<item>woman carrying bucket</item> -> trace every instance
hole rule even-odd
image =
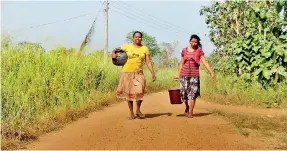
[[[155,73],[152,65],[149,51],[148,47],[142,45],[141,43],[143,35],[141,32],[137,31],[133,33],[133,43],[129,44],[126,44],[120,47],[124,51],[125,51],[128,57],[127,61],[124,65],[121,73],[119,83],[117,89],[117,95],[116,93],[117,98],[121,98],[125,99],[128,103],[129,108],[130,112],[130,119],[135,119],[135,116],[133,110],[133,102],[136,101],[137,103],[136,115],[141,118],[145,118],[144,114],[142,114],[140,109],[143,99],[146,83],[142,68],[144,61],[146,61],[147,66],[151,72],[153,81],[156,79]],[[115,50],[113,50],[112,53],[112,58],[115,59],[116,55]]]
[[[209,72],[213,80],[215,80],[215,76],[211,68],[206,59],[202,50],[202,46],[200,42],[200,38],[196,35],[191,35],[190,40],[190,46],[187,47],[182,49],[180,65],[179,70],[179,76],[174,77],[176,80],[180,79],[180,93],[181,101],[185,103],[186,107],[185,111],[185,115],[189,118],[193,118],[193,111],[197,97],[200,96],[200,81],[199,72],[200,60],[201,60]],[[188,102],[189,100],[190,104],[189,106]]]

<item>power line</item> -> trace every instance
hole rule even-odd
[[[112,5],[112,7],[127,13],[130,15],[138,15],[136,16],[143,19],[141,20],[143,20],[152,24],[156,24],[157,25],[162,26],[162,28],[168,29],[170,32],[171,29],[166,26],[162,24],[160,24],[148,19],[148,18],[143,17],[142,15],[138,14],[134,13],[136,14],[131,14],[130,11],[125,10],[115,6],[116,5]],[[175,32],[179,34],[185,34],[187,33],[183,33],[178,31],[172,30]]]
[[[10,31],[12,32],[16,32],[29,29],[37,28],[42,27],[48,25],[54,24],[56,23],[68,21],[79,18],[84,17],[88,15],[90,15],[96,13],[96,12],[92,12],[94,13],[88,13],[73,17],[61,20],[51,22],[38,25],[34,26],[27,27],[14,30]],[[98,13],[102,10],[98,10],[100,11],[97,11]]]
[[[177,28],[173,25],[171,25],[164,21],[160,20],[160,19],[146,13],[139,13],[140,11],[134,8],[135,10],[130,9],[133,7],[130,7],[124,6],[127,5],[130,6],[130,5],[124,3],[125,5],[123,5],[121,4],[124,2],[120,1],[123,2],[121,3],[115,3],[121,6],[119,7],[124,7],[130,11],[128,12],[132,12],[136,14],[139,14],[139,16],[146,18],[150,21],[154,22],[152,23],[157,23],[165,27],[166,28],[170,28],[179,32],[183,33],[184,34],[188,34],[189,36],[189,32],[184,31],[181,29]]]
[[[142,10],[137,8],[137,9],[130,5],[124,2],[119,0],[120,1],[116,1],[119,2],[129,7],[126,7],[130,10],[132,8],[133,8],[137,11],[135,12],[139,12],[139,11],[148,16],[154,18],[155,21],[161,21],[165,23],[167,23],[165,24],[171,27],[177,27],[177,29],[183,31],[181,32],[187,33],[189,34],[190,32],[188,30],[184,29],[181,27],[172,23],[165,21],[157,17],[147,13]]]
[[[116,13],[124,16],[132,20],[136,20],[134,18],[125,14],[115,10],[116,9],[109,9],[112,11],[116,12]],[[145,24],[156,28],[162,29],[166,29],[167,28],[163,28],[156,26],[152,25],[154,24],[149,24],[146,22],[140,19],[138,20]],[[179,36],[178,32],[176,35]],[[165,30],[168,31],[170,30]]]
[[[155,25],[155,23],[149,20],[145,19],[141,19],[143,18],[139,19],[139,21],[143,22],[143,23],[153,27],[161,29],[165,29],[166,31],[170,32],[172,31],[168,28],[162,25],[162,27],[160,27],[157,25]],[[113,11],[126,17],[132,20],[138,19],[136,18],[132,18],[135,16],[133,15],[128,12],[121,9],[117,8],[113,6],[110,8],[116,8],[117,10],[121,10],[121,11],[129,13],[128,15],[115,10],[116,9],[110,9]],[[175,35],[182,35],[182,33],[175,31],[173,31],[177,34]]]

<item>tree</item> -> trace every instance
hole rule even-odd
[[[157,43],[156,38],[149,35],[145,32],[142,32],[143,36],[143,40],[142,41],[143,45],[147,46],[148,47],[150,51],[151,57],[153,57],[160,53],[160,48]],[[128,33],[126,37],[126,41],[129,43],[132,43],[133,39],[133,33],[136,31],[132,31]]]
[[[160,64],[164,67],[172,67],[176,65],[177,65],[177,64],[176,60],[177,61],[176,57],[173,56],[174,51],[176,50],[179,43],[179,41],[175,41],[171,43],[165,42],[164,42],[160,44],[161,48],[161,52],[159,57],[157,58],[160,59]]]
[[[219,70],[230,74],[231,71],[247,81],[257,81],[263,85],[270,84],[276,84],[287,78],[287,34],[286,30],[287,25],[286,16],[287,1],[280,0],[274,1],[245,1],[238,0],[234,1],[226,1],[222,3],[214,0],[211,6],[206,6],[201,9],[200,14],[206,16],[206,23],[210,29],[210,33],[209,35],[211,40],[217,48],[213,55],[210,56],[210,60],[214,61],[218,67],[214,67]],[[283,13],[283,17],[279,16],[282,11]]]
[[[161,43],[160,46],[165,50],[166,50],[169,57],[173,57],[172,56],[174,52],[177,48],[179,43],[179,41],[175,41],[171,43],[165,42]]]

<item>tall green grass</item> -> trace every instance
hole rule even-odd
[[[115,101],[115,90],[117,86],[119,78],[119,73],[122,67],[117,67],[112,64],[110,58],[107,58],[107,64],[103,65],[103,51],[97,51],[84,55],[77,55],[75,49],[68,49],[60,47],[54,50],[46,52],[39,48],[26,45],[19,47],[15,46],[11,45],[2,45],[2,54],[1,83],[2,115],[1,113],[2,127],[2,147],[7,147],[15,145],[21,141],[27,141],[32,138],[36,138],[40,134],[54,129],[89,112]],[[145,73],[148,83],[148,92],[153,92],[174,87],[177,83],[171,79],[175,74],[174,70],[160,69],[156,68],[157,82],[151,82],[151,77],[148,69],[145,69]]]
[[[108,104],[117,101],[115,97],[115,90],[117,86],[121,67],[117,67],[112,64],[109,55],[107,59],[107,64],[103,65],[103,51],[97,51],[83,55],[77,55],[76,50],[61,47],[46,52],[41,48],[29,45],[23,45],[17,47],[8,43],[2,43],[1,58],[1,106],[2,104],[1,113],[2,126],[1,124],[2,146],[3,149],[7,148],[14,149],[10,147],[34,138],[45,132],[58,128],[62,125]],[[239,78],[217,74],[217,81],[211,81],[210,76],[205,73],[205,71],[201,71],[201,94],[203,99],[224,104],[248,105],[272,107],[287,107],[287,88],[286,84],[281,84],[275,89],[262,89],[259,85],[255,84],[248,86]],[[151,74],[145,66],[144,73],[147,80],[147,93],[178,87],[178,83],[172,79],[178,73],[178,69],[160,69],[155,67],[157,78],[155,82],[151,82]]]
[[[229,76],[218,73],[216,73],[216,77],[217,77],[216,81],[212,81],[209,74],[203,69],[200,74],[201,74],[201,94],[203,99],[213,102],[230,105],[242,105],[258,107],[277,108],[287,108],[287,83],[280,83],[275,89],[274,87],[264,88],[258,83],[247,84],[243,79],[231,75]]]

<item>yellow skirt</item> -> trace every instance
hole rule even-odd
[[[143,100],[144,92],[145,92],[146,82],[143,72],[144,71],[139,71],[137,72],[121,72],[120,77],[120,78],[116,93],[117,98],[125,99],[127,101],[134,101]]]

